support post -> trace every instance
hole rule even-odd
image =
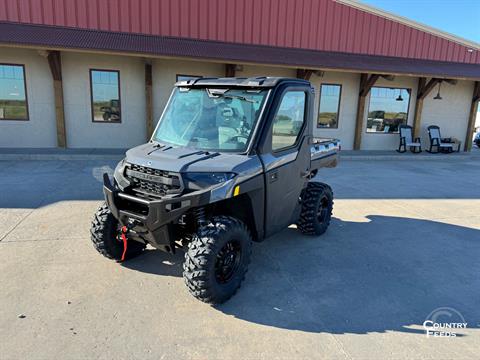
[[[371,89],[380,76],[381,75],[375,74],[369,75],[366,73],[362,73],[360,79],[359,99],[358,100],[356,118],[356,124],[354,140],[354,150],[360,150],[361,146],[361,138],[364,120],[365,107],[366,99]]]
[[[313,70],[303,69],[297,69],[297,78],[309,81],[311,77],[312,73],[313,75]]]
[[[152,64],[146,61],[145,66],[145,87],[146,109],[146,136],[148,141],[153,133],[153,104],[152,83],[153,85],[152,76]]]
[[[225,64],[225,77],[235,77],[236,73],[236,65],[234,64]]]
[[[426,78],[422,77],[419,79],[417,93],[415,108],[413,127],[413,138],[420,137],[421,127],[421,119],[423,108],[423,104],[424,100],[428,94],[432,91],[434,87],[442,81],[441,79],[432,78],[427,84]]]
[[[415,138],[420,136],[421,124],[421,117],[423,109],[423,100],[420,96],[426,84],[426,78],[422,77],[420,77],[418,81],[417,93],[415,107],[413,126],[413,137]]]
[[[464,151],[471,151],[472,145],[472,138],[474,133],[475,121],[478,109],[480,98],[480,81],[476,81],[474,86],[474,90],[471,104],[469,116],[468,121],[466,136],[464,147]]]
[[[395,80],[395,76],[393,75],[381,75],[381,77],[388,81],[393,81]]]
[[[421,127],[421,117],[423,109],[423,99],[417,99],[419,98],[416,99],[414,116],[413,129],[413,138],[415,138],[420,137]]]
[[[56,122],[57,138],[57,146],[61,148],[66,148],[67,144],[66,139],[64,108],[63,87],[62,74],[61,59],[61,55],[60,51],[49,51],[47,57],[49,65],[53,80],[54,91],[55,113]]]
[[[364,111],[365,111],[366,96],[359,96],[357,107],[356,122],[355,134],[354,141],[354,147],[353,145],[354,150],[360,150],[361,144],[361,134],[363,126]]]

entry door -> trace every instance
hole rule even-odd
[[[266,235],[269,236],[291,224],[296,209],[299,204],[299,196],[304,186],[306,177],[310,169],[311,158],[309,141],[309,137],[305,135],[307,127],[307,92],[300,90],[288,90],[284,92],[273,120],[269,134],[271,138],[271,153],[263,154],[262,158],[266,168]]]

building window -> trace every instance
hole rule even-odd
[[[0,64],[0,120],[29,120],[28,111],[28,105],[26,92],[25,73],[24,65]]]
[[[370,97],[369,108],[367,122],[367,133],[399,133],[399,125],[407,124],[408,113],[411,91],[411,89],[399,88],[372,87]]]
[[[90,72],[91,94],[92,110],[92,122],[102,122],[117,123],[121,122],[120,88],[120,76],[119,71],[113,70],[95,70],[91,69]]]
[[[320,88],[320,96],[319,109],[317,123],[317,128],[338,128],[339,109],[340,105],[341,94],[342,86],[338,84],[322,84]]]
[[[293,146],[296,142],[304,123],[305,111],[305,104],[306,94],[302,91],[288,91],[283,97],[273,123],[272,134],[272,151],[278,151]]]
[[[183,81],[185,81],[197,79],[201,78],[202,76],[191,75],[187,75],[177,74],[176,77],[176,82]]]

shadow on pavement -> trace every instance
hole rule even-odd
[[[318,239],[301,235],[294,229],[290,228],[255,246],[250,269],[242,288],[229,302],[216,307],[219,311],[243,320],[274,327],[308,332],[347,333],[363,334],[377,332],[397,331],[424,334],[421,325],[428,315],[437,308],[444,306],[452,307],[462,314],[471,327],[476,327],[480,320],[480,310],[477,305],[480,294],[479,264],[480,248],[480,230],[431,221],[374,215],[368,217],[366,222],[351,222],[334,219],[328,232]],[[123,265],[132,269],[160,275],[181,276],[183,256],[181,252],[173,256],[157,251],[149,251],[144,255]],[[413,330],[412,324],[420,327]]]
[[[176,254],[170,254],[159,250],[147,248],[142,255],[128,261],[123,262],[121,265],[127,268],[138,271],[157,275],[181,277],[183,271],[182,267],[184,256],[184,251],[177,249]]]

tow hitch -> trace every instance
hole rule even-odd
[[[127,239],[126,235],[128,231],[128,230],[127,226],[122,226],[121,231],[121,236],[123,243],[123,251],[121,259],[122,263],[124,261],[127,249]]]
[[[123,251],[120,262],[121,261],[122,263],[125,259],[126,253],[127,253],[128,241],[127,235],[130,230],[135,226],[135,222],[131,222],[126,225],[122,226],[120,230],[121,232],[121,234],[120,234],[123,244]]]

